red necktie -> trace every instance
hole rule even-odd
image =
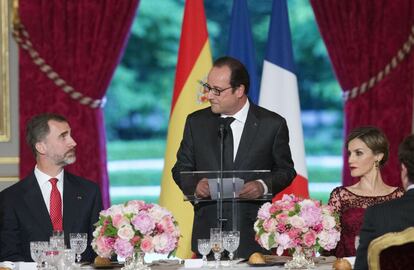
[[[59,191],[57,187],[57,183],[58,179],[56,178],[52,178],[49,180],[52,185],[52,188],[50,196],[50,216],[53,227],[53,230],[57,230],[61,231],[63,230],[62,221],[62,205],[61,196]]]

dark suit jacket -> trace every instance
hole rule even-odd
[[[274,195],[289,186],[296,174],[290,152],[288,129],[285,119],[277,114],[250,103],[250,107],[234,163],[234,170],[272,170],[272,177],[268,179],[263,179],[272,190]],[[219,119],[219,115],[213,113],[209,107],[195,112],[189,115],[186,121],[183,138],[177,154],[177,161],[172,170],[174,180],[185,194],[193,194],[196,184],[192,186],[193,190],[182,190],[190,185],[181,182],[180,171],[204,171],[219,170],[220,156]],[[239,218],[241,234],[242,235],[239,250],[239,256],[246,257],[256,251],[263,251],[255,241],[254,236],[253,225],[256,219],[258,209],[263,202],[250,202],[239,203]],[[193,227],[192,242],[192,250],[197,253],[197,239],[204,238],[209,238],[209,229],[216,226],[216,205],[211,203],[199,203],[194,206],[195,215]]]
[[[364,218],[364,222],[360,232],[360,243],[357,250],[357,255],[354,268],[355,270],[368,269],[367,258],[367,252],[370,242],[376,238],[390,232],[396,232],[401,231],[411,226],[414,226],[414,191],[412,189],[408,191],[400,198],[386,202],[385,203],[373,206],[367,209]]]
[[[48,241],[52,233],[53,229],[49,214],[43,198],[37,181],[33,172],[29,176],[1,192],[0,197],[0,261],[32,261],[30,253],[30,241]],[[101,195],[98,187],[95,183],[69,173],[64,171],[63,206],[63,226],[65,237],[65,244],[70,247],[69,237],[69,233],[88,233],[88,246],[86,251],[82,255],[82,260],[89,261],[93,261],[95,254],[90,245],[94,228],[93,224],[97,222],[102,206]]]

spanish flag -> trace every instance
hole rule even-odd
[[[164,166],[161,185],[160,204],[170,210],[178,222],[182,237],[179,242],[179,246],[177,251],[176,256],[182,258],[190,258],[192,254],[191,249],[191,239],[192,225],[194,214],[192,206],[189,202],[183,202],[183,194],[172,178],[171,170],[176,161],[176,156],[182,136],[187,115],[196,110],[204,108],[209,105],[203,98],[201,86],[198,84],[198,80],[202,80],[206,78],[208,73],[212,66],[212,62],[205,15],[204,8],[202,0],[187,0],[185,6],[183,22],[178,57],[174,89],[168,132]]]

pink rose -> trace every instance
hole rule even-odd
[[[263,229],[267,232],[275,232],[277,227],[279,227],[280,224],[277,224],[277,221],[273,218],[272,218],[265,220],[263,223]]]
[[[277,218],[278,222],[287,223],[289,217],[286,213],[283,213],[276,215],[276,220]]]
[[[165,232],[170,233],[174,232],[175,228],[175,226],[173,222],[171,217],[169,216],[165,216],[161,219],[160,223],[157,224],[157,230],[161,233]]]
[[[122,214],[115,214],[112,218],[112,223],[115,228],[119,228],[123,226],[124,225],[125,225],[129,224],[129,220],[125,218]]]
[[[115,241],[114,238],[104,236],[96,238],[95,245],[96,243],[96,249],[95,249],[98,255],[102,257],[110,258],[111,256]]]
[[[140,247],[142,251],[148,253],[153,252],[153,250],[154,246],[153,248],[152,238],[149,236],[145,236],[142,240]]]
[[[320,223],[316,225],[313,227],[313,230],[317,233],[321,232],[323,230],[323,226],[322,223]]]
[[[310,247],[312,247],[315,243],[316,245],[316,236],[315,232],[314,232],[310,230],[309,232],[308,230],[308,232],[304,234],[303,239],[303,243],[304,241],[305,246]]]
[[[286,225],[282,223],[278,223],[277,226],[277,231],[280,233],[284,233],[286,230]]]
[[[300,229],[290,229],[287,233],[290,238],[293,239],[299,238],[301,231]]]

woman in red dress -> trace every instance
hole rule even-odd
[[[333,206],[336,212],[340,215],[341,237],[334,252],[335,257],[347,257],[356,255],[356,238],[359,234],[363,221],[364,214],[367,207],[403,196],[404,190],[400,187],[393,187],[385,184],[381,175],[380,169],[386,162],[388,158],[388,141],[382,131],[374,127],[361,127],[353,130],[348,136],[346,142],[346,146],[348,150],[348,160],[351,176],[360,179],[355,185],[345,187],[343,186],[335,188],[331,193],[328,204]]]

